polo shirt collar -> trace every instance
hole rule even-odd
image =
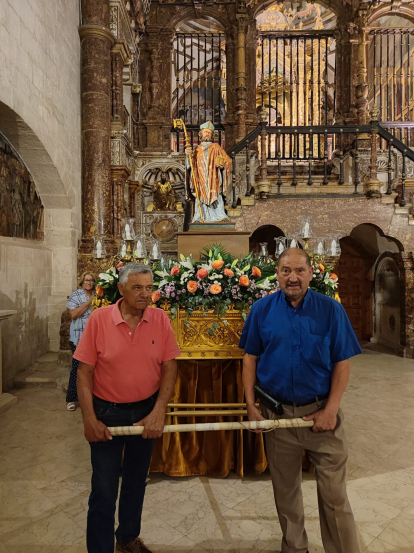
[[[120,305],[123,301],[123,298],[120,298],[116,303],[114,306],[112,315],[113,321],[116,326],[122,323],[123,323],[127,322],[123,319],[120,309]],[[141,321],[149,322],[150,320],[150,308],[148,307],[144,310]]]

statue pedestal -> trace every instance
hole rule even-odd
[[[200,252],[209,247],[215,244],[219,244],[234,257],[241,258],[246,256],[249,252],[249,240],[250,232],[246,231],[237,231],[225,227],[226,223],[195,223],[190,225],[190,230],[186,232],[181,232],[177,233],[178,239],[178,255],[182,254],[186,257],[192,254],[194,260],[198,260]]]

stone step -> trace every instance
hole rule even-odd
[[[398,194],[394,193],[389,195],[382,194],[381,197],[381,204],[395,204],[395,199],[397,195]]]
[[[14,381],[14,386],[17,388],[36,387],[59,388],[63,391],[67,390],[70,369],[70,365],[63,365],[58,362],[58,353],[50,352],[38,358],[32,367],[18,374]]]
[[[396,204],[394,208],[394,210],[395,214],[404,215],[408,215],[411,209],[412,205],[411,203],[407,203],[405,206],[401,207],[400,205]]]

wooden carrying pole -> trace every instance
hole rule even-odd
[[[305,421],[302,419],[295,418],[293,419],[267,420],[259,421],[233,422],[209,423],[182,424],[170,425],[164,426],[164,433],[182,432],[232,430],[255,430],[259,429],[266,430],[271,430],[279,428],[286,428],[313,427],[313,421]],[[141,435],[144,429],[144,426],[126,426],[122,427],[109,427],[109,430],[113,436],[130,435]]]

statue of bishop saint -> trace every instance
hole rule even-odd
[[[199,144],[192,152],[191,148],[186,149],[187,159],[186,165],[187,169],[186,174],[186,190],[190,190],[195,199],[195,203],[194,216],[191,223],[203,221],[209,223],[223,221],[228,221],[229,219],[225,211],[223,195],[225,197],[229,189],[232,161],[223,148],[217,143],[213,143],[214,131],[214,126],[210,120],[200,126],[199,139]],[[195,189],[190,169],[189,156],[191,156],[196,180],[197,192]],[[201,207],[202,220],[200,216],[200,209]],[[198,203],[197,195],[201,203]]]

